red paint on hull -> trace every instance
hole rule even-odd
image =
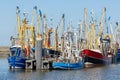
[[[84,56],[82,57],[86,56],[92,58],[101,60],[106,61],[107,60],[105,56],[102,55],[102,53],[88,49],[85,49],[81,51],[81,56]]]

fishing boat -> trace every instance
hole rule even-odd
[[[24,52],[23,51],[20,46],[13,46],[10,48],[10,52],[11,52],[9,57],[8,58],[8,62],[10,66],[11,69],[11,67],[15,68],[16,67],[21,68],[25,68],[25,62],[27,59],[25,56]]]
[[[52,65],[53,69],[72,69],[70,70],[75,69],[79,69],[84,68],[84,59],[78,55],[76,54],[78,53],[74,54],[74,53],[70,55],[72,56],[68,57],[69,54],[64,53],[64,57],[60,56],[56,61],[54,61]]]
[[[35,49],[34,51],[35,43],[35,27],[33,25],[29,25],[26,16],[24,16],[24,17],[21,21],[20,18],[20,10],[18,6],[16,8],[17,12],[16,10],[17,20],[17,26],[18,24],[17,29],[18,29],[17,36],[14,38],[12,35],[10,39],[12,43],[12,44],[10,48],[10,56],[8,58],[8,62],[10,66],[11,67],[15,68],[16,67],[25,68],[25,60],[26,62],[27,58],[32,59],[30,58],[34,58],[34,54],[31,53],[34,53]],[[26,13],[23,14],[26,15]],[[31,50],[32,48],[32,52]]]
[[[107,61],[107,59],[100,51],[96,50],[95,50],[86,49],[82,50],[80,55],[84,58],[85,62],[90,62],[96,64],[105,64]]]
[[[74,31],[70,26],[70,29],[65,33],[63,37],[64,37],[64,48],[62,53],[61,51],[61,56],[59,57],[58,58],[55,62],[54,61],[52,65],[54,69],[79,69],[84,67],[84,61],[82,57],[78,55],[80,54],[80,52],[78,46],[77,47],[78,41],[78,33],[75,29]]]

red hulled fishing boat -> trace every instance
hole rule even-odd
[[[107,57],[105,57],[99,50],[95,50],[85,49],[81,51],[81,55],[84,59],[85,62],[90,62],[96,64],[105,64],[107,61]]]

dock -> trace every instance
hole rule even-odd
[[[36,67],[36,60],[34,59],[29,59],[31,60],[26,60],[26,67],[24,68],[29,69],[35,69]]]
[[[44,70],[52,69],[52,65],[53,61],[57,60],[54,58],[43,58],[42,61],[42,65],[41,69]],[[34,59],[29,59],[31,60],[26,60],[26,67],[24,68],[29,69],[33,69],[31,70],[36,69],[36,60]]]
[[[44,70],[48,69],[52,69],[52,65],[53,61],[57,60],[54,58],[49,58],[47,59],[43,59],[42,66],[43,64],[42,69]]]

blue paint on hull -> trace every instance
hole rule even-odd
[[[8,57],[8,62],[10,66],[16,68],[14,67],[25,68],[25,62],[27,59],[24,54],[21,48],[19,47],[12,47],[10,48],[11,54],[11,55],[12,56]]]
[[[80,62],[74,63],[72,63],[59,62],[53,62],[52,66],[53,66],[54,69],[79,69],[84,67],[84,61]]]

